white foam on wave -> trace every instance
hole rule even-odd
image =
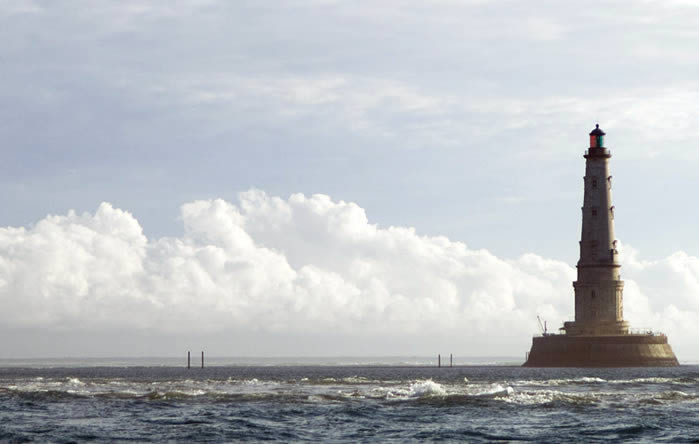
[[[519,386],[556,386],[574,384],[590,384],[607,383],[607,380],[597,377],[580,377],[578,378],[555,379],[533,380],[520,380],[511,382],[512,385]]]
[[[353,384],[361,384],[370,382],[367,378],[360,376],[355,375],[355,376],[346,377],[342,379],[342,382]]]
[[[683,402],[699,402],[699,395],[676,390],[658,392],[652,391],[641,393],[620,392],[616,391],[608,392],[572,392],[557,390],[534,390],[532,391],[518,391],[511,394],[511,396],[499,398],[506,402],[523,405],[540,405],[555,402],[583,405],[607,404],[612,405],[623,405],[643,403],[661,404]]]
[[[412,397],[439,396],[445,396],[447,393],[443,386],[429,379],[422,381],[418,381],[410,385],[408,394]]]
[[[495,383],[485,387],[479,387],[474,391],[469,394],[481,397],[496,397],[509,396],[514,393],[514,389],[510,386],[505,386]]]
[[[207,392],[204,390],[198,389],[195,389],[191,390],[187,390],[180,392],[183,394],[189,396],[198,396],[205,395]]]
[[[511,393],[511,396],[499,398],[506,402],[521,405],[542,405],[557,401],[574,404],[595,404],[603,400],[605,396],[611,394],[595,393],[573,393],[554,390],[539,390],[535,391],[519,391]]]
[[[207,392],[203,390],[199,389],[193,389],[191,390],[176,390],[160,391],[150,392],[150,397],[157,399],[166,399],[164,400],[174,399],[196,397],[201,396],[207,394]]]
[[[536,392],[519,392],[502,400],[506,402],[514,404],[523,405],[540,405],[549,403],[554,400],[554,396],[553,392],[549,391],[540,391]]]
[[[638,378],[623,380],[610,380],[609,383],[618,384],[642,384],[646,383],[657,384],[687,384],[688,382],[686,379],[682,378],[652,377],[645,378]],[[697,382],[696,378],[693,382]]]
[[[227,384],[231,385],[254,386],[277,386],[283,383],[279,381],[267,380],[260,380],[256,378],[242,379],[229,378],[225,381],[207,381],[208,384],[214,385]],[[202,385],[198,382],[194,382],[193,385]]]
[[[512,381],[511,384],[515,386],[559,386],[577,384],[617,384],[621,385],[626,384],[665,384],[682,385],[693,384],[699,382],[699,378],[690,378],[678,377],[674,378],[666,377],[653,377],[622,379],[612,379],[608,380],[597,377],[580,377],[578,378],[538,380],[522,380]]]
[[[662,392],[654,396],[656,399],[663,400],[673,401],[674,400],[697,399],[697,394],[691,394],[676,390],[672,390],[670,391]]]
[[[279,392],[281,383],[277,381],[258,380],[257,378],[234,380],[236,379],[220,380],[196,380],[192,379],[178,380],[143,381],[93,379],[81,379],[77,377],[64,377],[57,379],[32,379],[13,384],[3,384],[5,389],[20,392],[44,392],[53,391],[76,395],[93,396],[144,396],[152,394],[156,397],[189,397],[209,395],[250,394],[266,394]]]
[[[572,380],[573,382],[594,383],[602,383],[606,382],[606,380],[598,377],[581,377]]]
[[[389,399],[405,399],[405,400],[418,398],[429,397],[446,396],[447,392],[442,385],[430,379],[420,380],[412,382],[408,387],[375,387],[372,391],[372,397],[383,397]]]
[[[506,384],[494,383],[487,384],[469,383],[445,386],[430,379],[413,381],[407,388],[399,387],[376,387],[366,394],[368,398],[378,398],[383,397],[389,399],[401,399],[408,400],[417,398],[446,397],[451,397],[488,398],[497,399],[510,397],[515,393],[515,389],[511,386]]]

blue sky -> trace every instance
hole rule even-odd
[[[296,208],[290,196],[324,194],[339,207],[353,201],[378,228],[414,227],[417,236],[442,236],[473,251],[483,249],[503,261],[515,262],[529,254],[574,266],[577,257],[586,135],[599,121],[612,151],[617,236],[642,262],[661,263],[681,251],[692,265],[699,254],[699,208],[692,203],[699,181],[697,112],[699,95],[699,7],[688,1],[598,1],[575,5],[553,1],[382,1],[361,3],[329,0],[247,1],[0,1],[0,226],[34,228],[49,214],[88,213],[97,221],[101,202],[131,213],[152,246],[163,240],[188,239],[182,204],[219,198],[240,206],[240,194],[253,189]],[[282,254],[298,273],[308,263],[325,270],[325,254],[315,250],[294,266],[299,247],[259,233],[254,242]],[[572,303],[572,290],[561,285],[562,300],[551,315],[567,318],[565,303]],[[699,317],[699,302],[689,297],[681,311]],[[661,303],[639,318],[651,320],[666,308]],[[18,277],[6,268],[4,282],[18,282]],[[456,285],[458,299],[474,289]],[[3,255],[7,264],[15,260],[7,246]],[[690,266],[691,286],[699,272]],[[350,280],[339,265],[333,272]]]

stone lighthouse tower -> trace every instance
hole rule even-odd
[[[624,334],[628,332],[628,324],[623,321],[623,283],[620,279],[620,267],[614,234],[614,208],[611,197],[612,179],[609,168],[610,151],[604,145],[604,132],[597,126],[590,134],[590,146],[584,156],[586,160],[586,168],[584,180],[584,195],[582,211],[582,232],[580,244],[580,258],[577,265],[577,280],[573,284],[575,291],[575,322],[566,322],[564,328],[569,335],[591,334]]]
[[[620,278],[620,266],[614,233],[614,208],[611,195],[612,179],[609,168],[611,154],[604,141],[605,133],[597,126],[590,134],[590,145],[584,155],[586,162],[582,216],[582,230],[580,244],[580,256],[577,266],[577,280],[573,282],[575,298],[575,321],[565,322],[560,334],[550,334],[546,332],[541,337],[534,337],[531,350],[524,365],[534,367],[610,367],[633,366],[676,366],[678,362],[664,334],[648,332],[633,333],[623,318],[623,282]]]

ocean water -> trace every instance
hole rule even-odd
[[[0,361],[0,441],[17,442],[150,441],[256,441],[409,442],[436,440],[570,442],[699,442],[699,366],[689,365],[673,368],[583,369],[536,369],[507,365],[476,365],[441,368],[420,365],[425,359],[398,359],[373,363],[339,360],[322,363],[291,359],[254,363],[218,361],[224,364],[186,370],[179,361],[135,360],[112,360]]]

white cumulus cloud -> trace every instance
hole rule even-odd
[[[293,195],[284,200],[253,189],[240,195],[237,204],[219,200],[196,201],[182,205],[183,236],[147,239],[134,215],[103,202],[94,214],[48,216],[31,227],[0,228],[0,306],[3,328],[36,328],[59,331],[92,331],[102,329],[154,330],[166,335],[183,328],[198,332],[253,331],[269,334],[322,334],[329,331],[343,336],[392,334],[409,338],[431,335],[477,338],[484,346],[473,354],[489,354],[488,340],[512,344],[497,350],[519,354],[534,330],[537,313],[554,329],[572,316],[574,268],[568,264],[529,253],[511,261],[442,237],[421,236],[411,227],[381,227],[370,223],[364,210],[354,203],[335,201],[324,195]],[[697,333],[699,259],[680,252],[658,262],[642,262],[628,245],[624,256],[627,281],[626,308],[630,321],[667,330],[673,342],[687,350],[692,341],[686,336]]]

